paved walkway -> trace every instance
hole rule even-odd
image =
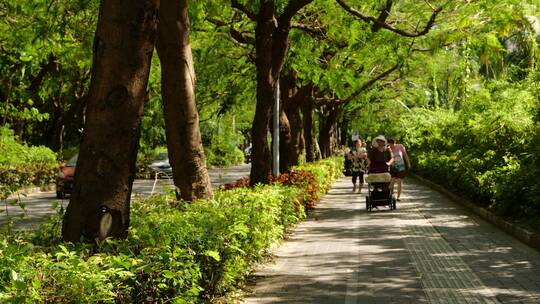
[[[298,225],[288,240],[277,249],[274,261],[261,267],[255,274],[250,293],[244,303],[324,303],[369,304],[412,303],[540,303],[540,252],[530,248],[488,223],[471,214],[445,197],[411,178],[406,179],[406,189],[394,212],[383,206],[369,214],[365,209],[365,194],[352,194],[349,179],[343,178],[337,182],[306,221]]]

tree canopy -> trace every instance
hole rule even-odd
[[[196,79],[195,92],[200,121],[201,137],[209,164],[226,165],[240,160],[242,151],[259,140],[252,152],[256,164],[255,181],[265,181],[270,159],[267,131],[270,126],[268,118],[272,93],[279,78],[285,90],[282,94],[284,113],[281,120],[283,142],[293,148],[284,153],[296,155],[284,164],[282,171],[303,159],[309,160],[332,153],[339,146],[348,144],[351,132],[358,131],[364,140],[380,133],[400,138],[417,151],[465,151],[468,146],[483,142],[480,138],[488,138],[501,147],[497,155],[525,162],[529,153],[522,147],[535,134],[538,123],[538,40],[540,29],[539,4],[538,0],[471,1],[314,0],[194,1],[189,7],[190,35]],[[67,3],[55,1],[22,1],[6,0],[0,6],[0,119],[19,140],[35,145],[43,144],[66,155],[77,149],[85,126],[94,39],[99,3],[95,0],[84,0]],[[140,147],[144,155],[166,144],[165,120],[161,104],[161,65],[154,55],[149,78],[148,94],[141,123]]]

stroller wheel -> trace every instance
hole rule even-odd
[[[369,197],[366,196],[365,198],[366,204],[365,202],[366,208],[366,210],[370,211],[369,210],[369,204],[370,206],[369,201]]]

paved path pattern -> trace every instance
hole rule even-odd
[[[349,179],[343,178],[337,182],[306,221],[298,225],[287,240],[276,249],[273,261],[260,267],[254,276],[244,303],[344,303],[348,304],[433,303],[509,303],[540,304],[540,252],[525,245],[502,231],[465,210],[443,195],[423,185],[411,178],[407,178],[404,192],[396,210],[391,211],[386,207],[380,207],[372,212],[366,212],[364,194],[353,193]]]

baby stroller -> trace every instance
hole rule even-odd
[[[368,184],[368,194],[366,197],[366,210],[372,211],[373,207],[382,206],[389,206],[390,210],[396,210],[396,200],[393,196],[389,188],[391,179],[391,175],[387,171],[382,173],[369,173],[365,180]]]

